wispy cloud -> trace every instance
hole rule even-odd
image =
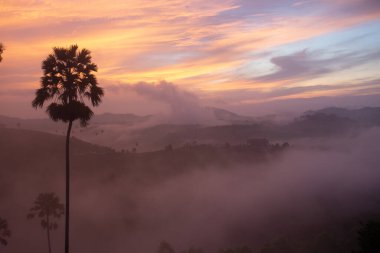
[[[380,59],[380,50],[367,52],[341,52],[329,57],[324,56],[324,52],[319,51],[313,52],[304,49],[304,50],[287,55],[274,57],[270,60],[275,67],[273,73],[257,77],[255,80],[264,82],[289,81],[309,80],[328,73],[341,71],[347,69]]]
[[[0,39],[5,45],[4,61],[0,65],[0,89],[29,88],[37,88],[39,80],[41,61],[49,54],[53,46],[67,46],[74,43],[91,50],[95,61],[99,66],[98,78],[106,86],[118,83],[157,82],[164,80],[175,83],[180,87],[189,87],[203,91],[216,91],[236,89],[247,89],[264,91],[277,87],[286,80],[299,81],[332,75],[339,82],[338,74],[342,69],[360,65],[366,60],[370,61],[369,53],[379,50],[378,43],[374,43],[361,54],[356,54],[359,48],[332,56],[318,57],[313,39],[329,34],[339,34],[342,30],[353,29],[372,21],[380,21],[380,8],[378,0],[332,0],[295,1],[208,0],[177,0],[157,1],[143,0],[117,1],[95,0],[90,3],[83,1],[31,0],[3,0],[0,12]],[[269,65],[266,58],[259,55],[279,47],[283,50],[271,57],[272,71],[259,74],[252,72],[252,62]],[[287,50],[288,45],[300,42],[311,39],[311,44],[306,51],[302,51],[306,46],[291,51]],[[373,74],[356,72],[355,78],[374,78]],[[372,26],[368,33],[373,35],[376,28]],[[318,85],[318,83],[308,83],[308,85]],[[294,86],[303,86],[300,82]],[[334,51],[330,47],[327,51]]]

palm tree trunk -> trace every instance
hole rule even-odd
[[[53,252],[51,250],[50,234],[50,226],[49,217],[47,214],[47,233],[48,245],[49,253]]]
[[[70,159],[69,152],[71,128],[72,128],[72,121],[70,121],[68,126],[66,138],[66,194],[65,215],[65,253],[69,253],[69,230],[70,210]]]

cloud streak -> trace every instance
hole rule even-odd
[[[323,52],[311,52],[306,49],[289,55],[273,57],[270,61],[276,67],[274,72],[270,74],[257,77],[255,80],[259,81],[268,82],[296,80],[301,80],[305,79],[309,80],[332,72],[336,72],[358,66],[362,64],[380,59],[380,51],[368,52],[363,53],[361,52],[337,53],[333,56],[323,57]]]
[[[134,83],[143,82],[152,83],[162,80],[167,80],[179,86],[204,91],[219,91],[235,89],[248,89],[264,91],[269,88],[275,88],[281,82],[301,76],[303,78],[321,76],[338,78],[341,68],[332,61],[344,61],[344,64],[359,65],[357,55],[349,56],[365,47],[359,43],[355,52],[347,51],[337,57],[318,58],[312,53],[316,51],[312,46],[302,53],[302,47],[291,52],[287,49],[288,45],[318,38],[327,34],[335,34],[338,38],[341,31],[362,25],[366,28],[366,23],[379,21],[380,8],[376,0],[359,1],[355,0],[345,1],[289,1],[213,0],[209,1],[189,0],[150,1],[146,0],[116,1],[111,5],[106,0],[96,0],[89,4],[71,1],[62,2],[51,0],[28,1],[24,0],[9,1],[4,0],[0,12],[0,37],[7,49],[4,54],[4,59],[0,66],[0,89],[16,89],[37,88],[39,80],[41,61],[45,58],[54,46],[65,46],[75,43],[92,50],[94,60],[99,66],[98,78],[107,86],[119,83]],[[251,64],[265,65],[265,52],[276,52],[272,59],[272,66],[267,65],[260,75],[252,70]],[[374,73],[355,71],[355,78],[374,78]],[[375,42],[380,39],[374,36],[372,46],[367,50],[372,52],[379,49]],[[376,59],[366,58],[369,62],[372,66]],[[273,73],[269,72],[274,65],[278,69]],[[344,14],[346,10],[350,10],[350,16]],[[375,34],[372,27],[368,34]],[[308,85],[318,85],[318,83],[308,83]]]

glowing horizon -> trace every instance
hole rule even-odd
[[[18,0],[12,1],[1,1],[0,18],[0,40],[6,47],[0,67],[0,81],[1,115],[11,109],[11,104],[22,96],[32,97],[34,88],[38,87],[41,74],[41,62],[56,46],[63,47],[73,44],[91,50],[94,61],[99,67],[98,77],[100,85],[106,89],[115,86],[123,86],[141,82],[156,83],[165,80],[201,96],[221,100],[227,103],[256,104],[262,101],[285,100],[291,98],[304,98],[322,96],[336,96],[368,94],[380,94],[380,85],[378,71],[380,55],[380,3],[375,0],[332,0],[289,1],[213,0],[208,1],[186,0],[150,1],[146,0],[112,1],[96,0],[89,4],[70,1],[65,2],[42,0],[36,1]],[[248,91],[256,95],[249,97],[244,95]],[[237,96],[231,102],[230,91]],[[21,106],[27,108],[30,101]],[[240,101],[237,94],[241,91]]]

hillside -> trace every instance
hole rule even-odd
[[[284,143],[274,143],[264,139],[249,139],[242,143],[206,144],[191,142],[179,147],[167,146],[159,151],[147,152],[116,151],[72,138],[72,177],[74,242],[92,242],[102,252],[113,245],[115,240],[136,252],[154,252],[162,239],[181,242],[179,249],[191,246],[190,238],[209,253],[218,248],[228,248],[248,245],[257,252],[275,252],[286,249],[290,252],[340,253],[356,247],[355,240],[359,222],[376,217],[380,209],[377,203],[378,189],[378,148],[374,143],[378,136],[376,132],[352,142],[358,144],[350,146],[353,150],[347,153],[330,150],[298,151]],[[2,127],[0,131],[0,159],[2,163],[0,170],[0,214],[8,219],[17,237],[11,240],[10,252],[19,252],[27,245],[31,251],[38,252],[40,235],[34,232],[37,227],[25,220],[25,214],[38,192],[57,192],[61,197],[64,190],[64,136],[20,129],[11,129]],[[204,241],[203,233],[198,233],[201,226],[205,233],[216,235],[216,241]],[[357,177],[357,166],[351,161],[361,161],[361,177]],[[366,152],[354,150],[364,142]],[[23,240],[23,245],[13,244],[13,240]],[[89,245],[81,243],[84,252]],[[332,251],[331,238],[336,238]],[[100,243],[95,243],[98,237],[104,238]],[[300,154],[307,158],[300,160]],[[344,184],[336,185],[343,180]],[[332,158],[325,161],[326,156]]]
[[[289,144],[272,144],[267,140],[264,139],[252,140],[248,143],[244,143],[237,145],[223,144],[225,145],[208,145],[193,143],[189,143],[181,148],[174,148],[169,145],[164,149],[158,151],[141,153],[126,151],[117,152],[112,149],[88,143],[73,137],[71,141],[71,154],[73,161],[73,166],[77,167],[80,171],[104,172],[106,167],[110,173],[115,170],[132,170],[147,174],[147,177],[153,171],[157,174],[178,173],[197,166],[201,168],[208,166],[223,166],[264,161],[270,156],[279,153],[287,148]],[[60,167],[63,170],[65,140],[64,136],[29,130],[4,128],[0,128],[0,158],[2,162],[2,170],[9,168],[22,171],[31,167],[35,169]]]
[[[155,116],[139,116],[131,114],[102,114],[94,117],[87,128],[80,128],[78,124],[74,125],[72,135],[79,139],[95,144],[112,148],[119,151],[124,150],[144,152],[162,150],[168,145],[178,148],[191,143],[218,145],[246,143],[247,139],[258,138],[267,138],[273,141],[282,142],[291,142],[295,139],[320,137],[324,138],[344,136],[358,133],[372,127],[380,126],[380,108],[371,108],[370,107],[352,110],[341,108],[328,108],[317,111],[308,111],[287,123],[280,124],[263,119],[259,120],[235,114],[225,110],[214,108],[209,108],[223,124],[213,125],[189,124],[163,124],[155,120]],[[56,123],[46,119],[31,119],[27,120],[5,117],[0,117],[0,125],[13,128],[28,129],[63,135],[66,133],[66,124]]]

